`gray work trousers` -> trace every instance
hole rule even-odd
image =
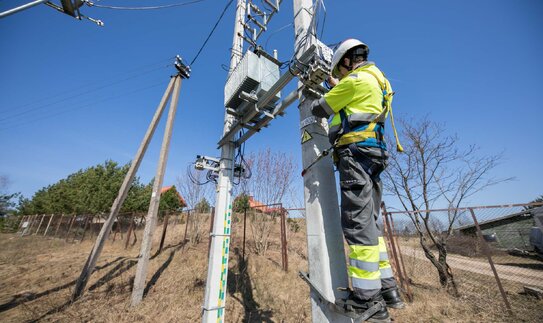
[[[378,221],[380,206],[382,198],[382,185],[380,177],[381,172],[386,168],[388,156],[386,151],[378,148],[360,147],[353,144],[347,147],[341,147],[336,150],[339,160],[337,164],[340,178],[341,198],[341,222],[344,235],[348,245],[367,246],[379,246],[379,237],[382,236]],[[368,289],[356,288],[353,281],[355,295],[362,299],[368,299],[378,294],[381,288],[385,289],[398,286],[392,276],[391,278],[381,278],[379,286],[373,286]],[[388,262],[388,256],[385,251],[384,256]]]

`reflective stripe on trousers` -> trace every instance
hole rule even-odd
[[[359,160],[359,152],[353,153],[348,147],[336,149],[339,158],[338,167],[340,177],[341,197],[341,219],[344,236],[350,247],[348,274],[351,278],[354,291],[356,296],[362,299],[368,299],[378,294],[381,288],[388,288],[396,286],[388,259],[384,240],[380,237],[381,231],[377,223],[381,201],[382,187],[379,177],[379,173],[369,175],[366,169],[368,163],[385,164],[387,159],[374,158],[368,157],[372,160]],[[371,148],[362,148],[354,147],[364,153]],[[376,169],[384,169],[384,167],[377,167]]]
[[[382,288],[386,289],[396,286],[391,266],[389,262],[386,245],[383,237],[378,237],[379,244],[376,246],[350,245],[349,262],[348,273],[351,278],[353,287],[363,291],[359,291],[362,295],[369,294],[364,297],[372,297],[376,292]]]

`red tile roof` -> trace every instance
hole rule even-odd
[[[161,191],[161,195],[162,194],[172,189],[173,188],[180,201],[182,205],[186,206],[187,205],[185,201],[181,195],[180,194],[175,187],[175,186],[171,185],[173,186],[168,186],[162,187]]]

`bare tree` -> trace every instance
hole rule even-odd
[[[189,225],[189,239],[192,244],[198,244],[204,236],[206,215],[202,214],[200,205],[201,206],[205,200],[206,203],[212,203],[213,199],[214,185],[212,182],[204,184],[206,181],[204,172],[199,171],[197,172],[193,172],[190,177],[188,173],[182,176],[177,176],[177,186],[188,207],[191,211],[190,222],[186,224]]]
[[[442,124],[435,123],[425,118],[419,121],[411,122],[403,121],[403,141],[405,152],[401,154],[390,151],[390,165],[385,172],[384,188],[397,197],[405,210],[410,211],[409,215],[418,234],[420,244],[426,256],[437,270],[441,286],[454,295],[458,295],[458,291],[451,268],[447,262],[447,242],[461,214],[457,209],[465,200],[474,194],[488,187],[512,178],[498,179],[492,176],[491,172],[498,164],[501,158],[501,154],[479,157],[477,146],[470,146],[462,151],[458,149],[459,144],[456,136],[447,135]],[[446,202],[450,209],[445,219],[436,219],[429,211],[436,202]],[[433,246],[437,250],[437,254],[432,250]]]
[[[249,157],[248,161],[252,169],[252,176],[247,183],[247,188],[256,200],[266,205],[277,203],[281,203],[283,198],[288,191],[293,179],[293,175],[295,168],[291,158],[284,153],[276,152],[272,152],[269,148]],[[260,254],[265,253],[268,247],[272,226],[281,210],[272,209],[263,207],[260,212],[256,212],[251,216],[252,220],[250,225],[255,244],[255,253]]]

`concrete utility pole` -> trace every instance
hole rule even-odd
[[[156,128],[159,122],[167,102],[171,95],[176,78],[172,77],[162,98],[158,106],[151,122],[136,154],[125,177],[120,189],[117,197],[113,203],[109,216],[102,227],[91,252],[76,283],[72,297],[73,302],[82,295],[86,285],[96,265],[98,259],[110,233],[111,229],[118,214],[127,196],[132,183]]]
[[[348,287],[348,281],[337,195],[333,165],[330,158],[323,158],[310,169],[304,176],[304,190],[307,228],[309,271],[310,280],[324,293],[324,297],[333,303],[335,299],[345,297],[345,293],[337,291],[337,287]],[[313,117],[310,110],[313,98],[306,95],[302,86],[299,93],[300,129],[303,140],[302,147],[302,157],[304,170],[316,158],[318,154],[330,146],[327,137],[328,132],[326,120]],[[308,30],[313,15],[312,0],[294,0],[295,51],[299,46],[303,45],[297,56],[301,56],[314,40],[314,35],[309,35]],[[312,318],[313,322],[351,322],[350,319],[329,310],[311,290]],[[303,40],[306,36],[311,38]]]
[[[134,283],[131,302],[132,306],[138,305],[142,301],[144,290],[153,236],[156,226],[163,180],[168,157],[170,143],[177,107],[181,83],[181,77],[176,75],[172,99],[170,103],[170,107],[165,130],[156,173],[145,227],[141,247]]]
[[[215,213],[208,264],[208,269],[202,317],[202,322],[224,322],[228,263],[230,236],[232,204],[231,202],[235,147],[234,142],[231,140],[221,146],[221,156],[215,208]],[[230,70],[229,75],[241,60],[243,51],[243,39],[239,36],[243,34],[243,24],[246,7],[246,0],[237,0],[233,42],[231,53]],[[228,114],[225,109],[225,120],[224,124],[223,135],[229,132],[235,120],[234,116]]]

